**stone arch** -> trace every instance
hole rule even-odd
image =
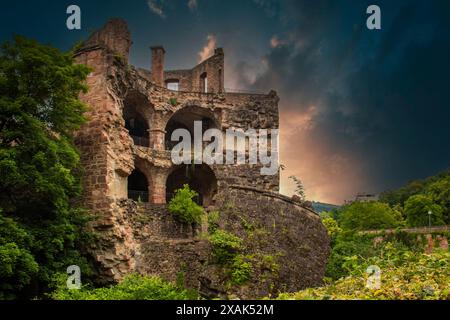
[[[202,134],[207,130],[213,128],[221,129],[220,124],[215,113],[211,109],[194,105],[188,105],[183,107],[170,116],[166,124],[165,129],[165,150],[171,150],[176,143],[171,141],[171,136],[174,130],[182,128],[188,130],[190,133],[193,140],[194,138],[194,121],[202,121]]]
[[[136,201],[149,202],[149,186],[147,178],[144,173],[143,173],[138,169],[134,169],[128,178],[128,190],[127,188],[128,195],[128,199],[132,199]]]
[[[217,178],[212,168],[205,164],[199,165],[180,165],[173,167],[170,173],[168,174],[166,182],[166,201],[169,202],[174,195],[176,190],[182,188],[184,184],[188,184],[190,188],[196,191],[199,195],[195,201],[202,206],[207,207],[214,204],[214,197],[217,192]]]
[[[128,198],[137,201],[139,199],[143,202],[150,202],[152,195],[152,186],[151,165],[145,162],[145,160],[136,157],[135,162],[135,168],[127,178],[127,190]]]
[[[148,100],[143,94],[137,91],[132,91],[128,93],[123,102],[123,107],[122,114],[125,122],[125,126],[133,140],[134,144],[137,145],[148,147],[150,146],[150,137],[151,121],[153,110],[151,103]]]

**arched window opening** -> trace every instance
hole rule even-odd
[[[184,184],[188,184],[190,188],[198,193],[198,196],[193,200],[198,204],[207,207],[213,204],[213,199],[217,191],[217,179],[212,169],[206,164],[200,165],[183,165],[174,170],[168,177],[166,183],[166,200],[168,204],[175,194],[177,190],[183,188]]]
[[[135,145],[146,146],[144,147],[149,147],[149,128],[146,120],[136,110],[133,106],[127,105],[124,109],[123,114],[125,122],[125,126],[133,140]]]
[[[178,111],[171,117],[166,126],[165,132],[166,130],[165,142],[166,150],[171,150],[175,145],[179,143],[178,141],[171,141],[171,137],[173,132],[177,129],[184,129],[188,130],[191,136],[191,144],[193,147],[194,141],[194,125],[195,121],[202,121],[202,136],[206,130],[219,127],[214,119],[214,114],[210,110],[202,108],[196,107],[187,107]]]
[[[128,178],[128,198],[137,201],[145,202],[149,202],[149,198],[148,183],[147,177],[139,170],[135,169]]]

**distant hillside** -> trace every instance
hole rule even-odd
[[[441,198],[446,200],[443,206],[448,208],[450,203],[449,191],[450,181],[450,168],[440,173],[425,179],[411,181],[406,185],[398,189],[384,192],[380,195],[380,201],[387,203],[392,206],[399,205],[403,206],[406,200],[410,197],[417,194],[432,194],[436,198]]]
[[[331,204],[324,203],[318,202],[314,202],[313,200],[312,204],[314,211],[318,212],[319,213],[325,211],[327,212],[331,210],[340,208],[340,206]]]

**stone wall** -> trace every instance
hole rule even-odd
[[[214,55],[203,61],[192,69],[186,70],[166,70],[164,73],[165,82],[173,80],[179,80],[179,91],[190,92],[204,92],[200,81],[201,75],[206,74],[207,78],[207,93],[224,93],[224,54],[223,49],[219,48],[215,50]]]
[[[223,93],[223,51],[218,49],[213,56],[191,70],[191,91],[171,91],[157,84],[149,71],[136,69],[127,62],[131,43],[130,35],[125,22],[116,19],[94,34],[75,55],[76,61],[94,68],[87,80],[90,90],[80,98],[90,107],[86,115],[89,120],[76,134],[76,143],[81,153],[81,162],[85,169],[83,199],[85,206],[99,217],[90,226],[98,235],[98,239],[89,249],[97,264],[100,283],[119,281],[124,275],[135,271],[146,274],[159,274],[171,280],[184,273],[187,285],[200,289],[205,295],[236,294],[242,297],[262,296],[278,288],[289,291],[320,283],[327,255],[328,238],[318,218],[303,205],[296,204],[284,197],[270,192],[279,190],[279,175],[262,176],[258,165],[215,165],[211,167],[217,183],[217,194],[209,205],[223,213],[220,218],[224,228],[234,232],[252,244],[247,249],[249,253],[280,254],[280,275],[267,275],[266,283],[252,283],[246,288],[225,288],[222,269],[210,263],[210,250],[208,242],[199,235],[206,231],[203,226],[185,226],[176,221],[168,214],[166,206],[166,183],[169,176],[177,167],[172,163],[170,153],[165,147],[166,125],[175,115],[184,110],[213,118],[220,129],[237,128],[278,129],[278,98],[275,92],[263,95]],[[136,145],[125,125],[125,109],[131,107],[148,123],[148,146]],[[135,169],[146,176],[148,183],[149,203],[138,205],[128,198],[128,178]],[[208,74],[208,93],[195,92],[196,81],[204,71]],[[260,231],[253,240],[242,228],[241,217],[253,223]],[[164,72],[163,77],[174,77],[176,73]],[[230,202],[235,210],[227,211]],[[256,270],[255,276],[266,272]],[[232,185],[244,186],[240,190]]]
[[[221,191],[217,197],[216,207],[221,216],[218,223],[220,227],[243,239],[245,245],[244,254],[254,256],[252,279],[243,285],[238,287],[227,288],[223,278],[209,277],[217,280],[208,285],[218,292],[225,292],[244,298],[264,297],[270,294],[275,295],[280,291],[285,292],[294,292],[304,288],[317,286],[321,284],[330,250],[328,235],[317,214],[303,204],[297,203],[284,196],[247,187],[232,186]],[[271,267],[264,263],[264,257],[270,257],[276,266],[277,271],[270,271]],[[218,271],[213,265],[205,273]]]
[[[122,255],[102,254],[101,258],[110,266],[112,275],[123,275],[129,272],[137,272],[148,275],[158,275],[170,281],[184,280],[185,286],[199,290],[204,297],[211,298],[215,297],[228,298],[233,296],[246,299],[275,295],[280,291],[287,292],[294,292],[308,287],[320,285],[329,252],[329,240],[326,231],[317,215],[302,204],[280,195],[247,187],[230,186],[221,190],[217,198],[216,205],[208,210],[220,212],[217,226],[243,239],[245,247],[241,254],[252,257],[252,278],[241,285],[230,285],[227,271],[215,262],[207,235],[209,231],[206,222],[199,225],[187,225],[179,222],[170,215],[165,205],[138,203],[131,200],[118,200],[115,205],[116,217],[122,217],[117,222],[128,237],[110,234],[114,240],[120,243]]]

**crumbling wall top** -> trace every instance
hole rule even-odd
[[[93,34],[91,36],[84,44],[84,47],[99,46],[105,47],[114,52],[123,58],[128,61],[129,54],[132,43],[131,39],[131,35],[126,22],[123,19],[116,18],[109,20],[107,24]]]

